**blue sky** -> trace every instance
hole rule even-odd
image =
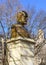
[[[46,0],[20,0],[20,1],[23,6],[23,7],[27,7],[29,4],[32,8],[33,5],[35,7],[37,11],[41,9],[46,11]],[[3,3],[4,3],[8,0],[0,0],[0,4]]]
[[[43,9],[41,10],[46,10],[46,0],[20,0],[24,7],[26,6],[26,8],[28,4],[29,5],[32,7],[33,5],[35,7],[37,11]]]
[[[46,0],[17,0],[20,1],[21,5],[22,3],[23,8],[27,8],[28,6],[33,7],[35,7],[36,11],[43,10],[45,10],[46,12]],[[6,4],[4,3],[8,0],[0,0],[0,4]],[[6,27],[5,30],[6,31],[7,31]]]

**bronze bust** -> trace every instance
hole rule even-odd
[[[27,23],[28,15],[25,11],[20,11],[22,12],[18,12],[16,18],[17,16],[17,24],[12,25],[11,30],[11,38],[14,38],[19,36],[24,37],[28,37],[26,38],[30,37],[29,32],[25,29],[24,25],[28,24]]]

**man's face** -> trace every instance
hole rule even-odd
[[[18,13],[17,17],[17,21],[24,25],[27,24],[27,17],[25,17],[25,13],[23,12],[19,12],[21,13]]]

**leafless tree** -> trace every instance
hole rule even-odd
[[[20,4],[19,0],[7,0],[6,3],[1,5],[0,8],[0,19],[4,28],[4,30],[6,33],[7,36],[9,36],[10,30],[12,24],[16,23],[16,13],[21,10],[23,9],[23,7],[21,3]],[[45,26],[46,22],[46,12],[42,10],[37,12],[36,11],[34,7],[30,8],[32,7],[28,7],[31,5],[28,5],[27,10],[26,10],[29,16],[27,26],[26,26],[29,31],[31,34],[31,36],[32,34],[34,38],[36,34],[37,35],[38,30],[41,29],[44,31],[45,35],[46,38],[46,24]],[[4,26],[4,24],[5,24],[5,25]],[[5,31],[5,30],[6,30],[7,31]]]

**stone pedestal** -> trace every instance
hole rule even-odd
[[[6,50],[7,54],[6,53],[7,56],[8,64],[11,65],[34,65],[34,59],[35,61],[34,56],[34,47],[35,41],[33,39],[27,38],[17,37],[19,38],[12,38],[8,40],[7,41],[7,50],[6,48],[7,52]]]

